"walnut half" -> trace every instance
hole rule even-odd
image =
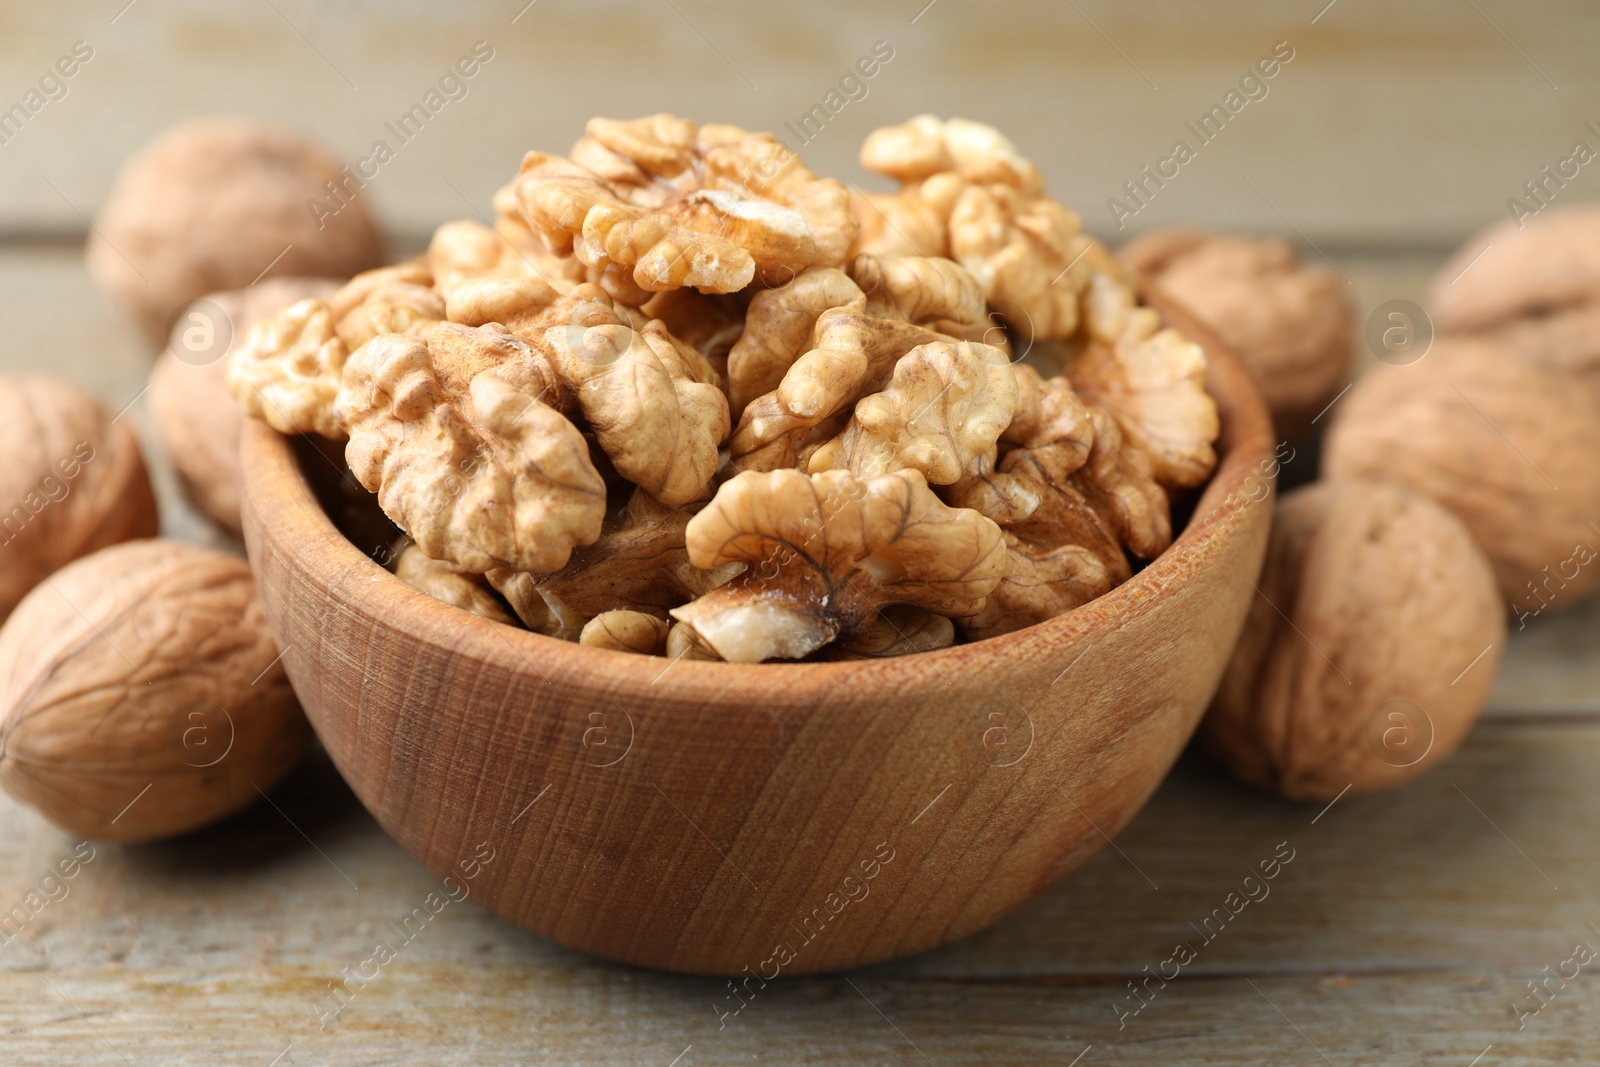
[[[1006,571],[1006,548],[997,524],[969,509],[948,508],[929,488],[921,473],[910,469],[865,480],[845,470],[808,475],[792,470],[738,474],[688,525],[687,542],[690,561],[707,571],[734,561],[748,565],[744,574],[670,613],[688,624],[723,658],[735,662],[757,662],[772,658],[801,658],[840,636],[854,637],[874,622],[883,606],[908,603],[953,618],[975,614]]]

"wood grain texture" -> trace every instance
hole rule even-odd
[[[1579,840],[1600,814],[1588,769],[1600,756],[1600,732],[1588,726],[1508,723],[1479,727],[1452,763],[1400,792],[1342,801],[1325,814],[1238,787],[1198,754],[1186,756],[1134,821],[1076,874],[989,930],[931,953],[856,973],[770,982],[738,1013],[723,981],[662,975],[587,958],[510,927],[471,902],[452,904],[403,946],[394,926],[441,884],[379,830],[323,758],[311,762],[263,806],[183,841],[133,848],[105,847],[0,955],[0,1025],[7,1063],[247,1064],[312,1065],[559,1063],[666,1065],[692,1044],[678,1066],[749,1063],[1067,1064],[1089,1044],[1088,1064],[1322,1064],[1295,1026],[1335,1063],[1466,1064],[1492,1044],[1483,1064],[1577,1063],[1599,1035],[1595,985],[1572,981],[1519,1031],[1512,1004],[1530,1005],[1525,983],[1570,954],[1573,941],[1600,942],[1586,924],[1600,914],[1600,862]],[[1122,1028],[1112,1004],[1170,952],[1253,866],[1284,840],[1297,850],[1266,899],[1250,906]],[[0,798],[0,901],[17,902],[75,843],[5,798]],[[332,986],[383,942],[400,947],[396,958],[321,1026]]]
[[[381,824],[441,877],[489,852],[479,884],[486,906],[530,930],[608,958],[690,973],[821,972],[923,951],[990,924],[1080,864],[1139,809],[1189,737],[1214,688],[1247,608],[1270,522],[1270,482],[1271,428],[1258,395],[1234,357],[1173,307],[1156,306],[1209,349],[1208,384],[1223,418],[1218,471],[1196,505],[1197,518],[1158,560],[1113,592],[1071,613],[1019,633],[929,654],[863,663],[754,666],[662,660],[576,646],[475,618],[423,595],[376,566],[329,524],[285,439],[258,424],[245,429],[245,542],[296,693],[332,758]],[[916,869],[892,861],[906,852],[924,857]],[[836,919],[849,907],[854,921],[845,935]]]
[[[1207,112],[1276,41],[1289,41],[1296,58],[1122,232],[1183,222],[1290,233],[1295,226],[1318,245],[1454,246],[1482,224],[1507,217],[1506,200],[1592,135],[1600,71],[1590,59],[1600,11],[1582,0],[1414,0],[1402,5],[1319,0],[1196,5],[1178,0],[1015,0],[759,5],[730,0],[539,0],[467,0],[453,4],[136,2],[113,0],[87,5],[0,4],[0,102],[9,107],[79,38],[97,49],[62,99],[45,105],[11,144],[0,145],[0,228],[84,230],[81,217],[103,201],[119,161],[172,122],[197,114],[244,114],[301,127],[353,165],[383,138],[397,151],[365,191],[389,227],[415,233],[482,210],[528,148],[565,151],[592,114],[631,117],[659,109],[778,132],[816,106],[877,39],[891,43],[896,57],[802,151],[820,171],[865,182],[855,154],[869,129],[929,111],[999,123],[1044,169],[1056,193],[1102,234],[1115,230],[1105,202],[1164,155]],[[478,39],[495,48],[495,59],[407,145],[385,132]],[[1594,199],[1600,186],[1589,166],[1558,195]]]
[[[1600,815],[1593,768],[1600,762],[1600,602],[1591,602],[1513,629],[1491,705],[1465,745],[1444,767],[1396,793],[1340,801],[1327,815],[1237,786],[1201,756],[1186,755],[1135,819],[1076,873],[989,929],[937,950],[850,976],[892,1025],[840,977],[778,981],[721,1031],[713,1007],[729,994],[720,981],[656,975],[586,957],[514,928],[472,902],[447,907],[325,1033],[318,1031],[314,1002],[442,883],[386,836],[322,757],[311,761],[264,804],[202,834],[158,845],[102,849],[69,890],[0,947],[0,1061],[21,1064],[206,1064],[349,1065],[529,1063],[668,1064],[690,1045],[677,1067],[758,1062],[924,1064],[895,1026],[936,1064],[1069,1063],[1092,1042],[1080,1064],[1323,1064],[1249,983],[1253,983],[1336,1063],[1468,1064],[1492,1043],[1479,1065],[1581,1063],[1598,1041],[1593,985],[1573,982],[1519,1032],[1510,1003],[1600,920],[1600,867],[1591,837]],[[141,390],[152,355],[88,283],[76,247],[0,245],[0,312],[8,322],[0,369],[56,373],[90,388],[142,426],[147,418]],[[1111,1001],[1222,899],[1243,873],[1285,839],[1301,850],[1272,891],[1122,1032]],[[0,795],[0,914],[23,901],[76,843]],[[1363,315],[1391,296],[1417,300],[1440,257],[1424,250],[1399,256],[1328,248],[1355,286]],[[148,443],[169,534],[195,540],[216,536],[178,498],[162,456]],[[1555,880],[1553,890],[1517,851]]]

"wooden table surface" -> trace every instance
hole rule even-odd
[[[586,1064],[675,1065],[741,1063],[1114,1064],[1515,1064],[1584,1062],[1600,1042],[1600,987],[1572,963],[1575,945],[1600,946],[1600,865],[1592,832],[1600,820],[1594,768],[1600,759],[1600,604],[1589,603],[1512,633],[1491,709],[1453,760],[1403,791],[1315,806],[1287,804],[1233,783],[1198,753],[1187,754],[1144,811],[1083,869],[994,928],[930,954],[848,974],[776,982],[738,1001],[722,981],[650,973],[587,958],[510,927],[468,901],[447,906],[333,1017],[329,988],[368,957],[439,884],[382,833],[321,755],[312,759],[262,805],[216,828],[177,841],[138,847],[84,846],[0,796],[0,910],[48,897],[14,938],[0,932],[0,1064]],[[48,370],[89,386],[148,430],[143,390],[150,357],[89,282],[73,244],[0,245],[0,313],[7,324],[0,371]],[[1418,299],[1437,255],[1337,255],[1364,312],[1393,297]],[[1274,855],[1293,855],[1269,892],[1205,938],[1198,929],[1253,867]],[[218,542],[217,535],[181,503],[147,433],[171,535]],[[1198,958],[1139,999],[1129,988],[1163,965],[1180,939],[1198,947]],[[75,878],[46,884],[45,877],[76,852]]]

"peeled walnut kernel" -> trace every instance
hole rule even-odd
[[[311,734],[284,672],[245,561],[184,543],[144,539],[104,549],[65,568],[26,598],[0,632],[0,785],[70,833],[99,840],[142,841],[187,832],[251,805],[290,771],[306,750]]]
[[[336,331],[348,350],[353,351],[377,335],[402,333],[420,336],[426,334],[433,326],[446,318],[446,301],[431,286],[391,279],[374,288],[364,300],[337,320]]]
[[[995,128],[961,119],[941,120],[926,114],[901,125],[877,130],[868,137],[860,153],[863,166],[903,182],[898,194],[859,196],[856,209],[863,226],[855,250],[869,253],[948,257],[962,264],[977,280],[989,303],[1020,333],[1031,340],[1069,337],[1078,327],[1078,300],[1091,268],[1108,260],[1095,242],[1084,235],[1078,215],[1045,195],[1043,177]]]
[[[906,470],[865,481],[844,470],[806,476],[795,470],[740,474],[722,486],[710,504],[689,522],[686,539],[691,562],[705,571],[736,561],[749,565],[742,575],[670,613],[688,624],[725,659],[736,662],[803,657],[842,634],[850,637],[869,624],[887,604],[908,604],[949,616],[974,615],[1005,572],[1005,547],[996,524],[971,510],[947,508],[932,492],[919,472]]]
[[[1355,308],[1347,285],[1332,271],[1302,262],[1291,246],[1281,239],[1262,240],[1176,229],[1149,234],[1120,249],[1119,257],[1185,306],[1235,351],[1260,387],[1281,438],[1300,438],[1350,379],[1354,354]]]
[[[911,605],[895,604],[886,607],[856,633],[827,649],[823,658],[831,660],[850,660],[875,659],[933,651],[952,646],[955,640],[955,626],[949,618]]]
[[[1018,388],[1006,353],[982,344],[938,342],[917,347],[899,360],[885,390],[860,399],[844,432],[812,453],[807,470],[849,469],[865,479],[903,469],[919,470],[931,484],[953,484],[976,458],[993,447],[1013,418]]]
[[[675,661],[684,659],[694,661],[719,662],[723,659],[695,630],[693,626],[685,622],[676,622],[670,628],[664,652],[666,656]]]
[[[1216,405],[1203,388],[1207,363],[1203,349],[1172,328],[1163,328],[1154,309],[1135,306],[1133,292],[1107,275],[1096,273],[1092,278],[1086,302],[1086,325],[1092,343],[1068,370],[1077,394],[1117,419],[1127,456],[1141,473],[1167,489],[1201,485],[1217,463],[1213,443],[1221,430]]]
[[[605,325],[589,327],[552,327],[543,339],[560,375],[575,388],[577,403],[618,473],[669,504],[682,504],[701,496],[718,466],[718,447],[729,432],[728,406],[722,391],[703,377],[710,370],[695,350],[682,351],[663,329],[635,332],[624,325]]]
[[[495,229],[469,219],[444,224],[435,231],[426,254],[427,267],[439,294],[448,301],[454,298],[461,287],[470,283],[536,279],[548,286],[570,284],[572,271],[554,268],[549,255],[536,255],[516,243],[501,230],[508,220],[501,220]],[[530,233],[524,238],[538,245],[538,238]]]
[[[1425,358],[1406,367],[1377,366],[1337,405],[1323,452],[1323,472],[1333,478],[1380,478],[1401,483],[1455,513],[1488,555],[1505,598],[1515,610],[1561,609],[1600,587],[1600,567],[1581,565],[1600,545],[1593,523],[1600,512],[1600,428],[1591,399],[1565,375],[1527,363],[1498,344],[1482,339],[1438,338]]]
[[[782,287],[759,290],[752,299],[743,332],[729,353],[729,400],[736,415],[757,397],[776,389],[793,363],[813,346],[813,335],[821,315],[827,311],[857,304],[865,312],[864,293],[843,269],[810,269]]]
[[[90,394],[64,382],[40,376],[0,377],[0,424],[8,438],[6,461],[0,465],[0,580],[0,621],[8,616],[28,591],[70,562],[111,544],[157,534],[159,525],[156,501],[139,445],[131,425]]]
[[[534,151],[525,158],[515,189],[523,213],[556,255],[570,255],[599,272],[602,286],[619,280],[645,294],[688,286],[710,293],[733,293],[757,279],[779,285],[811,265],[839,265],[857,228],[842,184],[817,178],[769,134],[751,134],[732,126],[703,127],[671,116],[659,115],[630,122],[593,118],[570,160]],[[625,298],[624,288],[610,284],[614,296]]]
[[[327,302],[335,322],[341,321],[356,312],[380,290],[397,282],[427,288],[436,284],[427,257],[415,257],[396,264],[366,270],[351,277]]]
[[[377,495],[384,510],[428,556],[477,574],[496,569],[545,573],[563,566],[573,546],[597,539],[604,513],[604,485],[590,460],[582,435],[558,412],[540,399],[553,385],[530,352],[474,374],[466,384],[449,377],[449,364],[437,365],[428,341],[403,335],[382,335],[362,347],[351,359],[337,403],[351,437],[345,455],[356,478]],[[515,347],[516,339],[501,333],[502,343]]]
[[[843,415],[857,401],[886,387],[899,359],[919,346],[976,335],[1004,342],[1004,335],[985,320],[974,288],[958,265],[901,260],[882,261],[865,255],[854,260],[851,269],[871,290],[870,296],[850,274],[827,270],[806,272],[785,288],[756,296],[745,332],[729,355],[730,392],[735,408],[746,398],[728,450],[742,470],[760,470],[799,465],[803,455],[837,432],[824,424]],[[954,331],[947,335],[929,327],[936,325]],[[981,346],[1006,354],[1004,346]]]
[[[1236,650],[1200,732],[1205,745],[1238,777],[1297,800],[1331,800],[1347,789],[1367,791],[1395,786],[1441,762],[1459,745],[1488,696],[1504,642],[1505,618],[1489,563],[1462,524],[1443,509],[1400,485],[1380,482],[1333,480],[1298,489],[1280,500],[1262,578]]]
[[[579,643],[588,646],[647,655],[664,654],[671,624],[665,619],[631,610],[611,610],[597,616],[586,623],[579,637]]]
[[[282,434],[315,433],[336,441],[347,436],[336,403],[349,350],[335,331],[333,310],[322,301],[308,297],[251,326],[243,345],[230,354],[225,376],[228,390],[246,414],[261,418]]]
[[[396,576],[421,591],[447,604],[491,621],[514,625],[515,621],[495,596],[482,576],[457,569],[446,562],[430,558],[414,544],[403,549],[397,558],[394,569]]]
[[[1002,525],[1008,550],[1006,573],[979,613],[962,621],[962,630],[974,638],[993,636],[1046,620],[1096,598],[1132,575],[1126,552],[1151,560],[1171,543],[1171,526],[1165,489],[1131,461],[1118,421],[1101,409],[1086,405],[1065,376],[1044,380],[1031,367],[1013,365],[1019,392],[1017,413],[1000,440],[1006,454],[997,464],[992,454],[981,455],[945,493],[952,504],[973,508]]]
[[[562,621],[564,629],[579,629],[590,620],[610,609],[626,609],[654,615],[687,602],[731,578],[740,565],[701,570],[690,563],[686,543],[686,531],[692,512],[664,504],[643,490],[635,490],[624,507],[607,519],[603,533],[594,543],[576,548],[566,566],[550,575],[521,577],[492,571],[488,577],[511,601],[530,628],[543,629],[546,612]]]
[[[234,534],[241,534],[240,499],[242,480],[237,443],[245,415],[227,391],[226,376],[230,354],[243,345],[251,326],[303,298],[328,299],[340,286],[334,279],[267,278],[246,289],[212,294],[177,318],[168,345],[152,370],[149,398],[156,434],[186,494],[200,510]]]
[[[382,261],[382,241],[362,196],[346,197],[343,206],[329,197],[327,183],[349,190],[340,167],[319,148],[294,132],[247,122],[208,120],[185,123],[167,131],[125,163],[96,221],[88,249],[89,270],[133,316],[151,341],[164,342],[173,313],[204,294],[246,287],[264,275],[348,277]],[[322,213],[308,210],[308,203],[321,204]]]

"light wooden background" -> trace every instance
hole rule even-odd
[[[1457,1066],[1586,1062],[1600,1041],[1600,989],[1588,972],[1558,989],[1521,1030],[1513,1006],[1581,941],[1600,948],[1595,772],[1600,745],[1600,602],[1513,633],[1489,712],[1455,760],[1406,790],[1320,809],[1277,802],[1233,783],[1191,753],[1142,814],[1083,870],[994,929],[935,953],[858,973],[774,984],[719,1030],[723,983],[648,973],[589,960],[508,927],[470,903],[450,906],[324,1031],[312,1005],[436,885],[363,812],[324,760],[313,760],[264,806],[191,839],[143,848],[101,847],[70,888],[0,950],[0,1063],[9,1064],[695,1064],[1453,1064]],[[874,39],[891,40],[897,57],[804,154],[819,169],[863,181],[853,155],[866,130],[926,109],[996,121],[1047,169],[1055,192],[1109,234],[1103,202],[1279,39],[1292,42],[1297,57],[1137,220],[1137,226],[1200,223],[1283,235],[1324,252],[1348,277],[1363,314],[1389,298],[1419,299],[1437,263],[1600,116],[1600,8],[1575,2],[1325,0],[1218,4],[937,0],[779,5],[723,0],[419,4],[98,2],[70,5],[0,4],[0,107],[7,106],[78,38],[92,42],[97,56],[0,156],[0,371],[49,370],[89,386],[148,430],[142,399],[150,354],[84,275],[77,248],[121,157],[169,123],[188,114],[251,114],[301,126],[349,160],[479,38],[497,50],[486,70],[368,188],[399,249],[414,248],[433,225],[483,206],[527,147],[565,148],[591,113],[625,116],[660,109],[768,128],[803,113]],[[1297,851],[1284,875],[1122,1030],[1110,1005],[1283,840]],[[0,911],[21,902],[75,843],[0,796]],[[152,447],[170,534],[216,540],[175,495],[164,463]],[[1596,179],[1586,171],[1561,195],[1593,199]]]
[[[477,39],[496,50],[466,99],[448,105],[369,188],[389,225],[418,232],[467,212],[455,188],[481,204],[530,147],[565,150],[591,114],[627,117],[660,109],[774,130],[819,102],[841,73],[877,39],[891,43],[896,57],[802,154],[819,170],[860,180],[855,154],[865,132],[923,110],[998,123],[1047,171],[1054,191],[1100,231],[1111,228],[1104,202],[1146,163],[1152,163],[1276,41],[1288,40],[1297,56],[1134,222],[1139,226],[1201,221],[1258,231],[1299,231],[1317,243],[1390,247],[1455,245],[1472,228],[1505,215],[1505,200],[1584,135],[1585,120],[1600,120],[1600,9],[1585,0],[1234,0],[1204,4],[1173,0],[820,0],[782,5],[740,0],[534,0],[327,3],[308,0],[99,0],[70,4],[0,3],[0,100],[7,106],[77,39],[96,49],[64,99],[47,105],[12,143],[0,146],[0,231],[77,232],[107,191],[118,160],[175,119],[195,114],[247,114],[295,124],[352,162]],[[1561,196],[1593,196],[1600,183],[1589,167]]]

